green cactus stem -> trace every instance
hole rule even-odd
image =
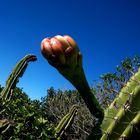
[[[23,58],[21,60],[16,66],[10,75],[7,81],[6,80],[6,85],[4,89],[2,90],[0,94],[1,94],[2,99],[7,100],[5,99],[10,99],[11,96],[14,88],[15,88],[17,83],[19,79],[19,77],[23,77],[22,76],[25,71],[28,64],[28,62],[33,61],[35,61],[37,59],[35,55],[30,54],[28,55],[27,55]]]
[[[134,89],[138,84],[136,81],[140,81],[140,68],[139,70],[136,74],[132,76],[126,85],[120,92],[118,97],[116,97],[109,107],[105,110],[105,118],[103,123],[102,126],[104,130],[107,128],[110,123],[111,121],[112,123],[112,118],[113,120],[115,116],[118,111],[122,106],[123,105],[125,104],[128,99],[129,101],[129,99],[131,96],[130,92],[131,93],[132,93]]]
[[[139,84],[140,78],[140,69],[135,75],[131,77],[129,81],[126,85],[121,91],[119,95],[113,102],[110,106],[105,112],[105,117],[103,122],[101,126],[102,129],[104,134],[103,135],[101,139],[101,140],[105,140],[109,139],[111,140],[118,139],[123,133],[130,123],[135,117],[140,108],[140,102],[139,104],[140,94],[140,88]]]
[[[59,36],[61,35],[50,38],[47,38],[42,41],[41,46],[41,51],[44,57],[46,58],[50,65],[51,65],[56,68],[59,72],[61,74],[74,85],[81,95],[85,102],[92,115],[93,115],[98,118],[100,124],[102,121],[104,116],[104,112],[94,95],[91,91],[85,76],[82,64],[82,56],[79,50],[78,46],[74,40],[69,36]]]
[[[73,105],[68,114],[65,115],[61,120],[55,129],[55,138],[59,139],[70,126],[72,123],[74,118],[77,113],[79,106],[75,105]]]
[[[138,134],[140,134],[140,112],[138,112],[138,114],[136,116],[130,123],[126,128],[120,137],[119,140],[128,139],[132,140],[135,139],[135,140],[139,137]]]
[[[62,70],[58,68],[59,72],[73,84],[76,88],[82,97],[91,113],[91,114],[97,118],[98,118],[98,122],[101,124],[104,117],[104,112],[100,105],[99,104],[99,103],[94,95],[91,91],[85,76],[83,68],[79,66],[77,66],[75,70],[74,69],[72,73],[71,71],[71,76],[69,73],[67,69],[69,69],[64,67],[63,70],[62,72]],[[67,73],[64,72],[66,71]]]

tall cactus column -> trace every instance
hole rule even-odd
[[[15,88],[18,81],[19,81],[19,77],[23,77],[22,76],[27,67],[28,63],[29,62],[37,60],[36,56],[32,54],[28,54],[30,55],[27,55],[23,58],[22,58],[18,64],[16,66],[10,75],[6,82],[6,85],[2,91],[1,90],[0,97],[5,100],[7,99],[10,99],[10,97],[14,88]]]
[[[140,109],[140,68],[139,70],[136,74],[131,77],[129,81],[123,89],[121,90],[119,95],[111,104],[105,111],[105,117],[101,126],[102,129],[104,133],[101,139],[102,140],[112,139],[110,140],[118,139],[127,139],[132,138],[134,139],[136,131],[135,132],[135,127],[140,125],[140,117],[139,113]],[[139,128],[137,131],[139,132]]]
[[[70,36],[63,36],[57,35],[57,36],[50,38],[46,38],[42,41],[41,46],[41,51],[43,55],[52,66],[54,67],[67,79],[75,86],[81,95],[90,111],[94,116],[98,118],[100,123],[102,122],[104,115],[103,109],[100,106],[97,100],[93,94],[90,90],[89,86],[86,79],[82,65],[82,56],[76,43]]]

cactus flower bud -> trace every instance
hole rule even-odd
[[[74,40],[74,39],[67,35],[63,36],[58,35],[51,38],[46,38],[42,41],[41,46],[41,51],[44,57],[48,60],[49,64],[50,64],[53,66],[67,79],[75,86],[83,98],[89,109],[92,114],[99,118],[99,122],[101,122],[103,118],[103,111],[95,97],[91,92],[85,76],[84,71],[82,65],[82,56],[76,43]]]
[[[68,35],[64,36],[56,35],[58,36],[55,36],[51,38],[47,38],[43,39],[42,43],[41,44],[41,51],[43,55],[48,61],[50,64],[56,67],[58,67],[62,65],[69,66],[74,68],[77,64],[77,60],[78,56],[80,53],[77,45],[75,41],[69,36]]]

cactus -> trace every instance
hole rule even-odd
[[[66,114],[61,120],[55,129],[55,138],[59,139],[69,127],[71,124],[74,118],[74,117],[77,113],[79,106],[75,105],[73,105],[69,112],[69,113]]]
[[[137,138],[140,136],[138,135],[140,132],[139,133],[140,127],[140,113],[138,113],[134,118],[125,129],[121,135],[119,139],[119,140],[126,139],[136,139],[136,135],[135,137],[136,133],[138,137]],[[135,136],[134,134],[135,132]]]
[[[2,91],[1,90],[0,97],[0,102],[2,102],[2,106],[5,106],[5,104],[8,104],[13,93],[14,88],[15,88],[18,81],[19,81],[19,77],[23,77],[22,76],[24,73],[27,67],[28,63],[28,62],[33,61],[37,60],[36,59],[36,56],[31,54],[30,54],[28,55],[27,55],[23,58],[21,59],[19,63],[17,63],[16,67],[14,69],[11,73],[6,82],[6,84]],[[1,134],[6,132],[14,123],[15,122],[11,120],[10,122],[8,119],[1,119],[0,122],[0,126]],[[4,109],[0,111],[0,115],[6,110]]]
[[[125,138],[129,137],[129,136],[128,132],[131,132],[124,129],[130,125],[131,125],[131,122],[134,118],[134,123],[137,118],[138,119],[137,115],[139,116],[140,105],[139,101],[140,97],[140,88],[139,84],[140,78],[140,69],[135,75],[131,77],[129,81],[126,85],[121,91],[118,97],[116,97],[114,101],[112,103],[105,111],[105,115],[104,120],[101,126],[102,129],[104,134],[103,135],[101,139],[104,140],[109,138],[112,139],[117,139],[120,137],[125,137]],[[127,133],[125,132],[127,131]],[[136,119],[135,118],[136,116]],[[125,135],[126,134],[128,135]]]
[[[10,98],[12,94],[13,90],[15,87],[19,79],[20,76],[21,78],[23,74],[26,69],[26,68],[28,64],[28,62],[33,61],[37,60],[36,59],[36,56],[31,54],[27,55],[16,65],[16,66],[10,75],[7,81],[6,80],[6,85],[4,89],[2,90],[0,94],[3,99],[5,100],[10,99]]]
[[[6,86],[3,89],[0,94],[0,102],[2,103],[1,105],[3,109],[0,112],[0,133],[1,131],[0,139],[2,139],[2,135],[8,131],[10,129],[14,129],[15,126],[18,132],[20,132],[20,129],[25,125],[21,123],[23,122],[15,122],[14,120],[10,120],[2,117],[2,114],[7,110],[3,107],[6,105],[6,106],[13,103],[13,100],[11,103],[10,101],[12,94],[13,91],[16,86],[17,83],[19,79],[24,73],[27,67],[29,61],[34,61],[37,59],[35,55],[30,54],[21,59],[19,63],[17,63],[17,64],[6,82]],[[52,136],[48,136],[42,127],[43,130],[39,137],[37,138],[43,138],[43,135],[45,135],[45,139],[50,139],[49,137],[51,137],[51,139],[56,139],[60,139],[64,133],[69,127],[71,125],[75,115],[77,114],[78,107],[79,106],[75,105],[70,109],[70,112],[64,116],[58,125],[54,128],[54,132],[53,132]],[[26,119],[33,118],[34,118],[35,113],[33,112],[34,113],[27,112],[27,108],[26,110],[25,106],[22,106],[18,108],[20,109],[19,110],[24,112],[26,111]],[[39,122],[39,127],[41,124],[45,125],[49,121],[41,117],[38,118],[36,118],[36,123],[38,124]],[[18,98],[17,101],[18,103]],[[50,127],[49,129],[51,129]],[[16,104],[16,101],[15,102]]]
[[[54,36],[56,37],[48,38],[44,39],[41,44],[41,50],[43,55],[53,67],[54,67],[67,79],[75,86],[83,98],[87,106],[92,114],[93,115],[98,119],[97,125],[93,129],[91,136],[88,138],[93,139],[99,140],[103,140],[130,139],[134,139],[136,135],[140,135],[139,131],[140,125],[140,113],[139,115],[140,107],[140,102],[139,104],[140,96],[140,70],[134,75],[130,78],[129,82],[126,85],[120,92],[119,96],[114,99],[114,100],[108,108],[103,111],[102,107],[99,104],[97,100],[93,94],[90,91],[82,66],[82,57],[80,53],[79,49],[76,43],[71,37],[67,36]]]
[[[42,41],[41,46],[41,50],[43,55],[51,65],[57,69],[60,73],[74,85],[80,93],[90,111],[93,115],[99,119],[99,123],[101,123],[103,119],[104,115],[103,110],[99,104],[97,100],[93,94],[90,90],[89,86],[86,79],[82,65],[82,56],[76,43],[70,36],[62,36],[58,35],[56,36],[51,38],[47,38]]]

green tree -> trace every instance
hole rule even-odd
[[[104,107],[107,107],[118,94],[120,91],[126,84],[132,75],[133,75],[137,72],[139,67],[140,67],[140,58],[139,56],[135,56],[132,58],[126,58],[122,61],[121,62],[116,68],[116,72],[111,72],[104,74],[100,76],[101,80],[96,86],[96,90],[99,95],[100,92],[100,97],[102,101]]]

